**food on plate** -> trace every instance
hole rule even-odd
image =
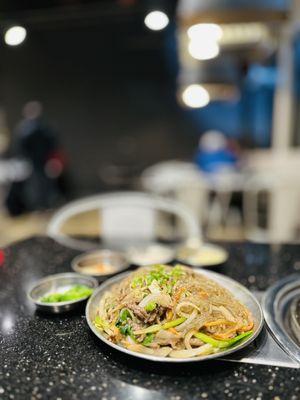
[[[78,300],[82,298],[89,297],[92,293],[93,291],[94,290],[85,285],[75,285],[70,288],[69,289],[62,292],[56,292],[50,293],[44,296],[40,299],[41,302],[46,303],[62,302],[69,301]]]
[[[98,276],[98,277],[115,274],[121,270],[125,269],[128,265],[126,258],[122,253],[110,250],[104,249],[87,252],[76,257],[72,261],[72,268],[77,272],[81,274],[88,275]]]
[[[90,275],[99,275],[110,274],[114,272],[115,272],[116,268],[114,265],[108,263],[102,262],[96,259],[97,260],[89,260],[89,262],[81,263],[79,263],[78,268],[77,268],[80,273]]]
[[[174,267],[165,265],[156,265],[140,268],[127,276],[119,283],[113,286],[103,294],[93,323],[109,341],[133,351],[161,357],[186,358],[207,355],[226,350],[248,336],[252,335],[254,325],[252,316],[249,310],[242,304],[226,289],[211,279],[194,271],[190,268],[180,265]]]

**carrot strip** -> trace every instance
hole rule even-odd
[[[207,299],[208,297],[208,293],[205,291],[201,289],[200,288],[199,293],[200,297],[204,299]]]
[[[167,320],[167,321],[172,320],[173,316],[173,311],[172,310],[168,310],[166,314]]]
[[[248,331],[252,329],[254,325],[254,323],[252,320],[248,325],[244,326],[243,326],[237,330],[239,331],[237,332],[244,332]]]
[[[169,328],[168,331],[174,334],[179,335],[179,332],[174,328]]]
[[[177,303],[180,298],[181,294],[187,289],[184,287],[180,287],[182,288],[179,288],[176,292],[174,296],[174,301]]]
[[[217,339],[227,339],[231,337],[232,333],[236,333],[236,332],[238,329],[239,328],[238,325],[234,325],[236,326],[230,329],[225,332],[217,334],[213,334],[212,336]]]
[[[231,321],[230,321],[223,319],[219,319],[219,320],[207,322],[204,325],[204,327],[211,327],[224,324],[229,325],[234,325],[236,324]]]

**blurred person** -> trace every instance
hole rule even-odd
[[[207,131],[200,137],[198,149],[195,157],[195,161],[199,168],[203,171],[207,173],[214,173],[221,172],[225,170],[233,170],[237,168],[239,159],[237,143],[232,140],[229,141],[223,133],[219,131],[211,131]]]
[[[8,147],[9,143],[9,130],[7,126],[6,115],[5,111],[1,106],[0,108],[0,156],[5,153]]]
[[[30,163],[32,170],[31,174],[26,180],[12,184],[7,197],[6,204],[9,212],[13,215],[17,215],[27,211],[32,211],[42,209],[46,209],[55,206],[61,197],[63,192],[61,183],[66,162],[65,157],[58,143],[58,139],[56,133],[47,125],[42,117],[43,113],[43,105],[38,101],[30,101],[24,105],[22,112],[23,118],[16,128],[15,137],[12,153],[14,157],[26,160]]]

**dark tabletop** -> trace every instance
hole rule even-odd
[[[70,261],[78,252],[63,247],[48,238],[36,237],[13,245],[5,249],[5,262],[0,269],[0,399],[54,399],[58,400],[93,399],[112,400],[123,399],[170,400],[193,399],[259,399],[300,399],[300,373],[295,369],[273,367],[215,361],[208,363],[195,363],[185,366],[152,364],[145,360],[140,361],[110,349],[96,338],[89,329],[85,321],[84,308],[62,316],[44,315],[36,312],[34,307],[26,297],[26,291],[38,279],[46,275],[70,270]],[[286,245],[279,248],[265,245],[242,243],[225,245],[229,251],[230,255],[229,261],[219,270],[254,290],[264,290],[278,279],[300,269],[300,245]]]

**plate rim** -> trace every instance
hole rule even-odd
[[[103,342],[116,350],[137,358],[156,362],[167,363],[179,363],[198,362],[202,362],[219,358],[220,356],[224,357],[228,355],[244,348],[254,341],[260,333],[264,324],[264,316],[261,305],[254,295],[243,285],[237,281],[225,275],[204,269],[200,270],[193,269],[194,272],[198,274],[203,274],[212,278],[220,276],[226,281],[239,287],[245,292],[258,307],[260,318],[257,325],[256,331],[248,338],[238,345],[227,350],[217,353],[205,356],[199,357],[180,358],[162,357],[131,351],[121,346],[111,342],[102,335],[89,318],[89,310],[94,299],[98,294],[100,292],[105,291],[105,288],[121,280],[134,271],[124,272],[113,277],[100,284],[91,296],[86,304],[85,313],[87,323],[92,332]]]

